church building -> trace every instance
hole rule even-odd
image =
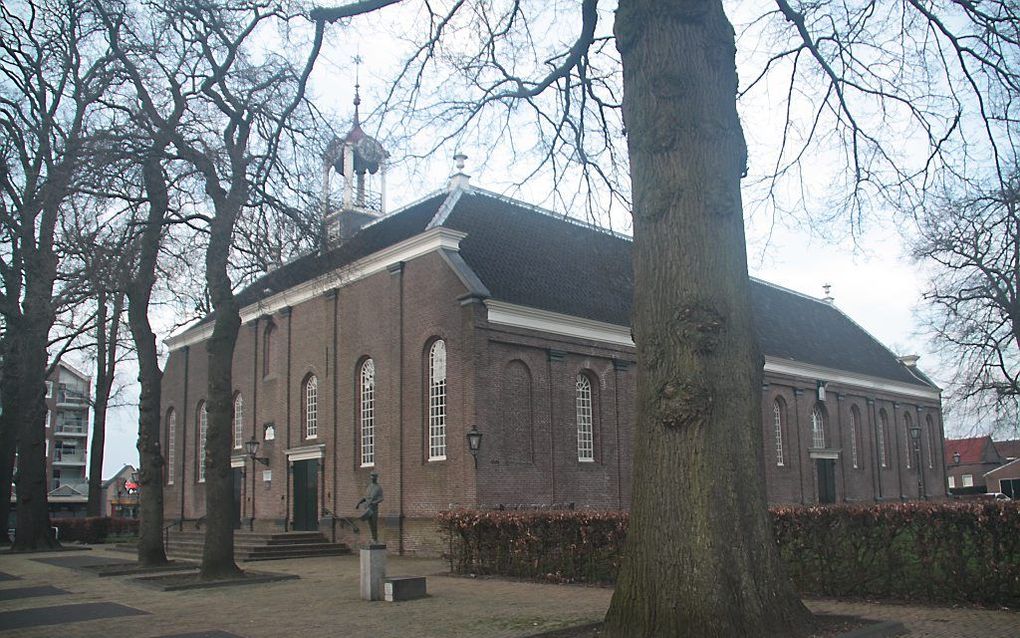
[[[629,507],[636,370],[629,321],[633,282],[630,239],[473,186],[460,166],[446,188],[388,215],[383,206],[387,152],[356,123],[352,131],[330,149],[324,163],[324,246],[267,274],[238,295],[243,323],[233,361],[236,525],[258,531],[315,530],[337,534],[336,516],[350,516],[374,470],[386,494],[380,509],[381,536],[399,552],[436,551],[435,513],[453,507],[563,507],[617,509]],[[825,298],[814,298],[758,280],[751,281],[756,329],[765,360],[761,424],[764,436],[767,498],[774,504],[850,503],[945,497],[945,475],[940,390],[916,368],[916,357],[897,357]],[[202,321],[169,339],[163,391],[166,520],[200,521],[206,512],[203,470],[207,380],[204,342],[211,336],[212,322]],[[329,186],[330,167],[344,179],[337,193]],[[245,446],[254,437],[261,461],[253,461]]]

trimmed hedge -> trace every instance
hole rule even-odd
[[[934,602],[964,602],[1020,607],[1020,503],[983,502],[979,503],[914,503],[859,506],[777,507],[770,510],[779,553],[791,578],[802,593],[836,596],[860,596]],[[587,511],[494,511],[456,510],[440,514],[440,529],[448,536],[451,568],[454,572],[515,577],[553,581],[611,584],[615,578],[623,549],[628,520],[627,512]]]
[[[51,524],[59,529],[59,541],[64,542],[81,542],[91,544],[105,543],[108,536],[138,536],[138,519],[101,517],[91,517],[89,518],[61,518],[51,519]]]

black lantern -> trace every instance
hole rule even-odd
[[[253,437],[244,443],[249,457],[251,458],[253,462],[258,462],[267,466],[269,465],[269,459],[264,457],[258,457],[257,455],[260,442]]]
[[[466,435],[470,452],[474,458],[475,467],[477,468],[477,455],[480,449],[481,441],[483,434],[478,430],[476,425],[473,425],[471,429]]]
[[[959,452],[954,452],[953,455],[953,461],[955,465],[956,465],[960,464],[961,456]]]
[[[912,439],[916,442],[920,440],[921,429],[920,425],[915,425],[911,426],[909,430]]]

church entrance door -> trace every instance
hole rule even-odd
[[[835,465],[835,459],[817,459],[818,491],[818,502],[821,504],[836,503]]]
[[[240,529],[241,525],[242,499],[243,469],[239,468],[232,468],[233,498],[233,525],[234,529]]]
[[[293,462],[293,502],[294,506],[293,517],[293,529],[297,531],[314,531],[318,529],[318,468],[320,462],[316,459],[297,461]]]

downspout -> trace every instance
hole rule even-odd
[[[252,321],[253,351],[252,410],[252,437],[257,439],[258,407],[259,363],[259,350],[258,333],[259,324],[258,317]],[[255,494],[256,490],[253,477],[252,483],[251,508],[252,529],[254,528],[255,506]],[[246,490],[249,481],[243,481]],[[255,473],[254,461],[251,472]]]
[[[867,403],[870,409],[870,413],[872,424],[871,428],[873,435],[873,486],[877,501],[882,499],[881,460],[879,449],[880,442],[878,429],[878,415],[876,403],[874,399],[867,399]],[[881,442],[884,446],[884,441]]]
[[[897,415],[900,405],[894,401],[893,406],[893,418],[894,440],[896,446],[897,460],[896,472],[898,481],[900,500],[904,500],[905,495],[903,487],[903,475],[904,471],[903,460],[900,448],[899,438],[899,432],[900,428],[897,419]]]
[[[180,459],[180,507],[179,530],[183,530],[183,526],[185,515],[186,476],[185,472],[187,463],[187,434],[189,427],[189,421],[187,416],[190,361],[190,346],[183,346],[184,358],[184,391],[182,411],[182,439]]]
[[[280,310],[281,315],[287,317],[287,360],[285,380],[286,386],[286,439],[288,448],[293,447],[293,443],[291,435],[291,384],[292,344],[292,325],[291,310],[288,306]],[[285,458],[286,486],[286,492],[284,524],[284,531],[289,531],[291,509],[292,505],[291,500],[291,479],[292,467],[289,459]]]
[[[551,504],[557,503],[556,492],[556,448],[555,444],[557,428],[555,418],[555,412],[554,391],[555,383],[553,377],[553,361],[561,361],[566,354],[561,351],[549,350],[547,360],[549,383],[549,403],[550,425],[550,456],[551,464],[550,468],[551,482]]]
[[[398,363],[400,372],[398,376],[398,396],[399,400],[398,423],[398,549],[398,555],[403,555],[405,550],[405,496],[404,492],[405,450],[404,432],[405,410],[404,406],[405,348],[404,268],[405,262],[398,262],[388,267],[389,274],[398,278]]]
[[[803,390],[799,388],[793,388],[795,411],[794,409],[795,420],[795,429],[797,434],[796,438],[798,445],[798,460],[799,481],[801,496],[801,504],[806,504],[806,494],[804,486],[804,468],[805,460],[803,456],[803,442],[802,438],[803,434],[800,425],[800,420],[799,397],[803,394]],[[811,461],[809,456],[807,462]]]
[[[618,500],[617,509],[622,510],[622,463],[621,440],[620,427],[621,429],[620,408],[620,395],[619,373],[621,369],[625,369],[626,363],[622,361],[613,359],[614,377],[614,402],[616,422],[616,434],[617,498]]]
[[[339,364],[338,343],[339,335],[338,331],[339,295],[339,289],[333,289],[327,293],[327,299],[332,299],[333,303],[333,364],[332,368],[333,382],[333,463],[332,494],[333,498],[331,528],[332,542],[336,542],[336,513],[338,509],[338,452],[339,448],[338,429],[338,411],[339,407],[338,398],[338,368]],[[329,368],[329,359],[327,355],[327,371]]]
[[[839,439],[841,447],[843,446],[845,431],[843,425],[843,407],[844,395],[840,393],[836,395],[837,403],[837,424],[839,432]],[[843,502],[847,502],[846,479],[846,458],[841,449],[840,454],[840,468],[842,483]]]

